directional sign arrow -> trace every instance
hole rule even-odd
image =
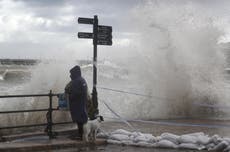
[[[111,41],[112,37],[112,34],[111,33],[107,34],[102,33],[98,33],[97,37],[99,40],[103,40],[110,39]]]
[[[98,38],[97,44],[100,45],[112,45],[112,40],[99,40]]]
[[[79,17],[78,19],[78,23],[83,24],[93,24],[94,23],[94,19],[90,18],[83,18]]]
[[[112,31],[112,26],[108,26],[100,25],[98,27],[98,32],[101,33],[111,33]]]
[[[93,37],[93,33],[79,32],[78,33],[78,38],[85,38],[92,39]]]

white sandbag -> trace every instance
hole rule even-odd
[[[131,132],[131,134],[129,136],[130,140],[136,140],[134,139],[138,137],[139,135],[140,137],[140,132]]]
[[[180,143],[178,147],[180,148],[187,149],[197,150],[201,150],[205,149],[205,146],[192,143],[181,143],[181,145]]]
[[[145,136],[138,136],[134,138],[133,141],[136,142],[143,142],[141,141],[145,142],[148,142]]]
[[[168,133],[164,133],[162,134],[161,135],[161,139],[164,140],[168,140],[174,143],[175,144],[179,144],[179,141],[178,140],[180,136],[174,134]]]
[[[209,151],[215,147],[216,145],[214,143],[210,143],[207,145],[205,145],[206,149]]]
[[[135,144],[133,141],[129,140],[125,140],[121,141],[122,143],[122,145],[130,146],[134,146]]]
[[[223,140],[227,141],[230,145],[230,138],[225,138],[227,137],[223,138]]]
[[[181,135],[178,140],[180,143],[191,143],[196,144],[197,142],[197,137],[196,136],[188,135]]]
[[[129,140],[129,136],[128,135],[120,134],[112,134],[109,138],[109,139],[116,140],[120,141]]]
[[[228,142],[227,141],[223,141],[221,142],[212,149],[210,150],[215,151],[222,151],[226,148],[228,147]]]
[[[157,136],[156,138],[156,142],[158,142],[163,139],[162,138],[161,136]]]
[[[150,134],[142,134],[139,136],[137,136],[134,138],[133,139],[134,142],[143,142],[141,141],[146,142],[152,143],[156,142],[156,137],[155,137]]]
[[[202,134],[204,133],[192,133],[194,134],[189,134],[181,135],[178,140],[180,143],[189,143],[198,144],[205,145],[210,143],[210,137],[207,137],[209,136]]]
[[[119,129],[114,131],[110,134],[118,134],[131,135],[131,132],[121,129]]]
[[[153,138],[151,137],[157,138],[155,137],[151,134],[145,133],[141,135],[145,136],[148,140],[148,138]]]
[[[206,145],[210,143],[210,137],[209,137],[206,135],[201,135],[197,136],[197,142],[195,143],[202,145]]]
[[[139,142],[134,144],[136,145],[134,146],[145,147],[155,147],[155,144],[154,143],[150,143],[142,141]]]
[[[156,137],[151,134],[144,134],[146,139],[147,139],[147,141],[151,143],[155,143],[157,141]]]
[[[223,151],[224,152],[230,152],[230,146],[226,147]]]
[[[202,132],[196,132],[194,133],[185,134],[183,135],[195,136],[195,137],[199,136],[203,136],[206,135]]]
[[[139,132],[131,132],[130,136],[132,136],[134,138],[138,137],[136,136],[141,136],[143,134]]]
[[[210,143],[213,143],[217,145],[218,144],[222,141],[222,138],[218,135],[213,135],[210,139]]]
[[[167,148],[177,148],[178,146],[172,142],[168,140],[160,140],[160,141],[156,143],[156,147]]]

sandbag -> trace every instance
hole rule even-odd
[[[208,151],[209,151],[215,147],[216,145],[213,143],[209,143],[209,144],[205,146]]]
[[[139,134],[141,135],[134,137],[136,138],[131,139],[135,142],[143,142],[141,141],[146,142],[152,143],[156,142],[156,137],[155,137],[150,134]]]
[[[118,134],[131,135],[132,133],[128,131],[121,129],[119,129],[114,131],[110,134]]]
[[[122,145],[125,145],[130,146],[128,145],[133,146],[136,144],[132,141],[130,140],[129,140],[123,140],[122,143]]]
[[[223,151],[224,152],[230,152],[230,146],[226,147]]]
[[[217,145],[218,144],[222,141],[222,138],[218,135],[213,135],[210,139],[210,143],[213,143]]]
[[[141,141],[137,143],[135,143],[135,146],[146,147],[155,147],[155,144],[153,143],[143,142],[145,141]]]
[[[228,142],[227,141],[223,141],[221,142],[212,149],[210,150],[217,151],[222,151],[226,148],[228,147]]]
[[[205,149],[205,146],[192,143],[181,143],[181,145],[180,143],[178,147],[184,149],[188,149],[197,150],[201,150]]]
[[[167,148],[177,148],[178,146],[172,142],[168,140],[160,140],[160,141],[156,143],[156,147]]]
[[[129,140],[129,136],[122,134],[113,134],[108,138],[113,140],[124,141]]]
[[[164,133],[162,134],[161,135],[161,139],[164,140],[168,140],[174,143],[175,144],[179,144],[179,141],[178,140],[180,136],[174,134],[168,133]]]
[[[197,137],[190,135],[181,135],[178,140],[179,140],[180,143],[191,143],[196,144],[197,142]]]
[[[146,134],[139,132],[130,132],[122,129],[118,129],[111,133],[100,133],[99,132],[98,137],[103,137],[108,138],[107,142],[110,143],[115,144],[128,145],[144,147],[151,147],[172,148],[179,148],[197,150],[201,150],[205,149],[215,151],[219,151],[230,152],[230,146],[228,146],[230,143],[230,138],[221,138],[220,136],[216,135],[210,137],[202,132],[194,133],[190,134],[186,134],[179,136],[174,134],[168,133],[164,133],[159,136],[156,137],[151,134]]]
[[[130,135],[130,137],[135,138],[142,135],[142,133],[138,132],[132,132]]]
[[[151,143],[155,143],[157,141],[156,137],[151,134],[144,134],[146,139],[147,139],[147,141]]]
[[[227,137],[223,138],[223,140],[227,141],[230,145],[230,138],[225,138]]]
[[[200,135],[198,136],[197,137],[197,144],[204,145],[206,145],[210,143],[210,137],[209,137],[206,135]]]
[[[202,132],[196,132],[194,133],[185,134],[183,135],[195,136],[195,137],[199,136],[203,136],[206,135]]]

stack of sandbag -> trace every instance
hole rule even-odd
[[[106,138],[108,143],[114,144],[131,145],[133,146],[150,147],[173,148],[174,149],[178,148],[185,149],[202,150],[230,152],[230,138],[222,138],[217,135],[210,137],[202,132],[187,134],[181,135],[177,135],[170,133],[164,133],[159,136],[156,137],[151,134],[149,134],[138,132],[130,132],[122,129],[118,129],[110,133],[101,133],[97,136],[101,137]]]
[[[121,129],[119,129],[111,133],[107,141],[109,143],[117,144],[128,145],[138,146],[147,147],[153,147],[155,146],[154,142],[155,143],[157,139],[153,135],[149,134],[145,134],[138,132],[131,132]]]

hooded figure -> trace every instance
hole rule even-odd
[[[87,122],[88,118],[86,106],[87,102],[87,84],[85,80],[81,75],[81,70],[79,66],[74,66],[70,71],[71,82],[68,85],[67,83],[66,91],[69,95],[69,101],[70,111],[73,122],[76,122],[78,126],[79,132],[80,137],[82,137],[83,131],[83,124]]]

